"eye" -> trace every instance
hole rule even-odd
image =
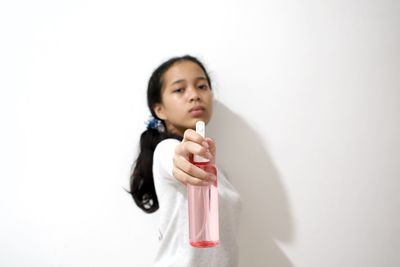
[[[173,91],[174,93],[177,92],[175,93],[180,93],[184,91],[184,89],[183,88],[179,88]]]
[[[208,85],[206,84],[203,84],[199,85],[200,90],[201,89],[205,89],[203,90],[208,89]]]

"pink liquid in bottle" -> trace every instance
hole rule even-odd
[[[191,245],[195,247],[202,248],[212,247],[218,245],[219,241],[219,226],[218,203],[218,196],[217,181],[208,183],[208,185],[202,186],[187,185],[189,217],[189,240]],[[198,167],[217,176],[217,171],[215,166],[208,160],[195,155],[191,161],[191,162]],[[204,137],[204,129],[205,127],[204,122],[200,121],[196,123],[196,131]]]

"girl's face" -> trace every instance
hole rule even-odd
[[[164,73],[163,78],[161,95],[162,103],[155,104],[154,110],[158,117],[164,121],[169,132],[183,136],[185,130],[189,128],[195,129],[195,124],[198,120],[202,120],[207,124],[211,118],[212,114],[212,103],[213,95],[209,84],[203,71],[196,63],[189,61],[182,61],[174,64]]]

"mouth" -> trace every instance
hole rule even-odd
[[[196,106],[192,108],[189,110],[189,112],[203,110],[204,112],[205,108],[202,106]]]
[[[205,111],[205,108],[202,106],[196,106],[192,108],[189,111],[190,114],[195,117],[201,116]]]

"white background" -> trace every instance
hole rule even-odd
[[[146,104],[146,83],[154,68],[169,57],[188,54],[199,57],[210,71],[216,99],[214,116],[209,126],[209,135],[217,140],[219,160],[242,195],[244,204],[240,236],[241,266],[306,267],[396,267],[400,266],[400,181],[400,5],[398,1],[294,1],[76,1],[2,1],[0,5],[1,170],[0,177],[0,266],[150,266],[157,245],[156,214],[148,215],[139,210],[126,192],[131,166],[136,156],[139,138],[149,113]]]

